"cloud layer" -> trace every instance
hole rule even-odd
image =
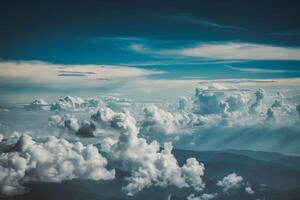
[[[236,133],[240,138],[253,136],[248,134],[261,128],[259,134],[270,132],[272,139],[284,128],[295,134],[299,133],[296,125],[299,121],[299,103],[277,91],[271,91],[260,88],[254,90],[237,88],[229,82],[203,82],[195,89],[193,94],[175,99],[171,102],[153,103],[135,102],[127,99],[110,96],[103,96],[84,98],[73,96],[67,96],[54,102],[38,99],[18,109],[25,113],[26,118],[31,115],[35,115],[29,128],[24,128],[24,133],[19,135],[3,129],[4,135],[1,139],[1,165],[3,173],[0,178],[2,194],[13,194],[24,191],[23,183],[27,181],[50,181],[59,182],[72,179],[110,180],[115,178],[115,171],[124,174],[122,178],[122,191],[129,196],[133,196],[145,189],[154,187],[188,189],[190,199],[207,199],[214,198],[218,195],[214,193],[205,193],[205,183],[203,178],[205,170],[204,165],[194,158],[189,158],[184,161],[178,162],[172,152],[173,147],[194,149],[196,147],[202,148],[201,141],[208,142],[207,137],[213,137],[214,141],[225,138],[222,143],[217,144],[214,148],[220,147],[224,144],[232,147],[231,143],[236,137],[230,137],[232,133]],[[233,173],[214,183],[222,189],[224,193],[241,187],[245,193],[250,194],[254,192],[251,187],[243,182],[243,178]],[[38,116],[43,116],[44,121],[40,122]],[[250,140],[255,141],[257,136]],[[263,144],[268,147],[268,143]]]
[[[59,182],[76,178],[98,180],[105,180],[114,179],[115,175],[115,171],[106,169],[107,161],[99,152],[97,148],[91,145],[84,146],[81,142],[71,143],[66,140],[57,138],[53,136],[49,137],[45,142],[34,141],[30,135],[23,134],[16,142],[9,151],[3,153],[2,151],[0,158],[0,183],[1,193],[9,195],[20,193],[25,189],[21,184],[28,181]]]
[[[159,74],[164,72],[153,70],[147,70],[138,68],[121,66],[105,65],[65,65],[55,64],[37,61],[24,61],[16,62],[4,61],[0,61],[0,76],[2,80],[0,83],[5,84],[11,83],[12,84],[38,84],[50,86],[65,86],[65,87],[74,85],[78,86],[83,85],[108,84],[112,81],[118,81],[126,79],[144,77],[148,75]]]
[[[262,44],[235,42],[227,42],[223,43],[207,43],[195,45],[192,47],[188,47],[169,49],[155,50],[147,47],[142,44],[138,44],[138,43],[130,45],[128,48],[139,53],[151,54],[155,54],[165,56],[179,56],[201,58],[217,59],[230,60],[299,60],[300,54],[299,48],[284,47],[267,45]]]

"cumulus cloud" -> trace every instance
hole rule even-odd
[[[202,134],[206,132],[213,134],[220,130],[226,133],[236,131],[235,126],[242,127],[237,130],[248,130],[249,126],[265,124],[269,127],[281,123],[287,125],[294,123],[297,113],[294,102],[290,103],[289,99],[282,96],[267,92],[263,89],[253,90],[236,88],[219,82],[215,84],[206,84],[202,83],[191,97],[182,97],[178,100],[168,103],[137,103],[126,99],[114,97],[98,97],[84,98],[68,96],[48,105],[52,105],[52,111],[36,113],[43,114],[49,114],[48,123],[50,128],[59,127],[59,133],[72,133],[68,135],[62,134],[60,136],[86,142],[99,143],[101,151],[105,152],[110,165],[127,173],[123,189],[127,195],[134,195],[145,188],[156,186],[166,187],[173,186],[180,188],[190,187],[197,191],[201,191],[205,185],[202,179],[205,167],[194,158],[187,159],[183,166],[179,165],[172,152],[173,145],[168,142],[172,141],[179,148],[183,146],[183,142],[188,141],[187,149],[196,144],[201,148],[198,142],[194,139],[198,137],[206,139]],[[216,183],[226,191],[239,186],[242,178],[234,173],[225,177]],[[22,187],[22,182],[26,174],[16,178],[17,182],[12,188]],[[26,160],[26,173],[27,167],[27,157],[23,155],[21,151],[16,151],[15,154],[19,155]],[[15,139],[9,139],[11,144],[16,144],[19,137],[16,135]],[[34,144],[40,143],[42,147],[45,142],[39,142],[32,139]],[[34,105],[44,104],[40,101],[35,101]],[[87,139],[82,137],[95,137],[92,139]],[[41,176],[40,180],[49,180]],[[82,138],[71,138],[78,135]],[[31,176],[28,180],[35,180]],[[193,198],[206,198],[201,196],[197,197]],[[224,137],[218,133],[218,137]],[[0,148],[7,151],[8,148]]]
[[[75,116],[68,114],[63,117],[61,117],[58,115],[54,115],[50,116],[48,120],[48,124],[51,126],[56,126],[60,128],[64,128],[68,130],[71,133],[77,136],[82,137],[95,137],[96,126],[92,121],[84,120],[78,120]]]
[[[250,194],[254,194],[255,193],[251,187],[249,186],[245,187],[245,189],[246,193]]]
[[[261,125],[268,122],[268,126],[272,124],[292,124],[294,120],[289,120],[298,114],[293,105],[288,102],[282,95],[267,95],[264,89],[253,90],[241,89],[220,83],[210,84],[206,84],[202,83],[201,86],[196,88],[194,96],[188,97],[180,97],[179,101],[167,104],[161,103],[135,103],[127,99],[112,97],[96,97],[84,99],[77,97],[66,97],[53,104],[56,112],[62,111],[94,113],[90,118],[98,123],[96,124],[82,120],[73,121],[74,126],[70,127],[71,120],[67,121],[63,126],[75,133],[78,133],[79,128],[84,125],[88,135],[92,136],[101,129],[101,132],[114,132],[110,125],[110,119],[114,116],[116,111],[127,112],[131,112],[137,123],[141,135],[149,141],[153,139],[159,141],[162,146],[165,141],[179,141],[182,135],[191,134],[205,128],[226,126],[231,127],[238,126],[242,127],[257,124]],[[58,126],[61,127],[61,122]]]
[[[259,109],[262,104],[263,99],[265,98],[266,94],[265,90],[261,89],[260,89],[255,92],[256,100],[251,106],[250,108],[250,112],[259,112]]]
[[[84,120],[81,124],[81,125],[77,132],[75,133],[79,136],[84,137],[93,137],[95,136],[94,133],[96,129],[96,127],[94,123],[90,121]]]
[[[170,135],[178,134],[176,135],[181,134],[190,133],[192,129],[198,126],[201,126],[207,123],[208,119],[200,115],[197,115],[190,111],[186,109],[184,110],[180,109],[177,111],[167,111],[154,105],[148,105],[143,108],[143,117],[139,122],[139,126],[142,134],[153,138],[160,139],[161,134],[165,137],[171,136],[169,139],[177,139]],[[187,100],[186,104],[191,104]]]
[[[171,134],[178,131],[178,128],[181,123],[182,119],[182,118],[181,114],[168,112],[162,109],[160,109],[156,106],[152,105],[148,106],[146,106],[143,111],[144,111],[145,118],[142,122],[141,128],[142,126],[143,131],[155,133]]]
[[[196,88],[194,105],[193,110],[194,108],[194,112],[204,115],[211,114],[217,114],[224,113],[224,106],[226,103],[228,107],[227,109],[228,111],[233,112],[238,110],[240,111],[246,106],[249,100],[246,94],[242,91],[237,90],[235,91],[223,86],[222,84],[213,84],[212,86],[208,87]]]
[[[51,105],[51,109],[52,111],[59,110],[63,110],[74,109],[83,108],[84,104],[85,106],[85,102],[82,98],[78,97],[66,96],[65,98],[61,99],[59,99],[59,101]]]
[[[61,127],[63,125],[61,124],[63,119],[62,118],[60,115],[51,115],[48,119],[48,125],[51,126],[57,126]]]
[[[78,119],[72,116],[69,117],[68,115],[66,120],[65,118],[64,125],[65,127],[72,132],[76,133],[79,129],[80,128],[80,124]]]
[[[191,187],[198,191],[202,190],[204,186],[201,176],[203,176],[204,170],[204,166],[197,161],[196,159],[192,158],[187,159],[185,164],[181,167],[178,164],[174,156],[171,152],[173,147],[171,143],[165,143],[163,151],[160,151],[158,142],[154,139],[150,144],[143,138],[138,137],[139,131],[136,125],[136,120],[127,112],[123,113],[119,112],[115,112],[110,109],[104,109],[92,115],[92,119],[117,131],[115,136],[106,138],[101,141],[101,149],[109,155],[110,159],[114,161],[118,167],[126,171],[130,172],[131,176],[126,178],[128,184],[122,189],[129,195],[134,195],[138,192],[153,185],[164,187],[171,185],[181,188],[186,187]]]
[[[71,143],[64,139],[60,139],[53,136],[49,137],[46,141],[41,141],[41,142],[33,140],[31,136],[24,134],[18,140],[14,147],[10,151],[1,153],[0,158],[0,188],[2,194],[10,195],[22,192],[24,188],[22,184],[28,181],[38,181],[59,182],[77,178],[81,179],[104,180],[114,179],[115,175],[115,171],[106,169],[107,161],[99,152],[97,148],[91,145],[84,146],[81,142]]]
[[[58,112],[63,111],[87,111],[95,109],[106,106],[111,108],[115,110],[124,110],[124,108],[131,106],[131,101],[128,99],[124,98],[120,98],[113,96],[98,96],[86,98],[82,98],[77,96],[67,96],[63,98],[61,98],[57,101],[51,104],[49,104],[50,106],[50,110]]]
[[[217,193],[209,194],[203,193],[205,194],[203,194],[200,196],[196,196],[193,194],[189,195],[187,198],[187,200],[209,200],[213,199],[219,195]]]
[[[26,109],[31,110],[49,110],[49,104],[43,99],[37,99],[35,100],[31,103],[29,105],[25,106]]]
[[[234,173],[228,175],[224,177],[223,178],[223,179],[218,181],[217,184],[217,186],[223,187],[221,188],[226,192],[230,190],[231,189],[239,188],[243,180],[243,178]]]

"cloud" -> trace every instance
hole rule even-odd
[[[77,178],[81,179],[104,180],[114,179],[115,175],[115,171],[106,169],[107,161],[98,151],[98,149],[92,145],[84,146],[81,142],[71,143],[64,139],[61,139],[51,136],[45,141],[41,142],[33,140],[31,136],[24,134],[18,140],[13,149],[9,152],[2,152],[0,156],[0,188],[2,194],[11,195],[19,193],[25,190],[23,183],[30,181],[55,182],[59,182]]]
[[[67,119],[64,120],[64,126],[69,130],[74,133],[75,133],[80,129],[80,125],[79,120],[71,116],[69,116],[71,117],[67,116]]]
[[[241,90],[233,90],[229,88],[227,88],[221,84],[216,83],[209,87],[202,87],[196,88],[194,104],[193,110],[196,113],[204,115],[213,114],[220,114],[224,113],[224,103],[226,103],[228,107],[227,110],[231,112],[237,111],[241,111],[246,105],[247,107],[248,99],[247,94]]]
[[[105,138],[101,140],[101,149],[106,152],[110,159],[114,161],[118,167],[119,167],[123,170],[130,172],[131,176],[127,177],[126,180],[128,184],[123,187],[123,190],[130,196],[134,195],[138,192],[153,185],[164,187],[171,185],[173,185],[179,188],[187,187],[191,187],[198,191],[202,190],[204,186],[201,176],[204,174],[204,166],[197,161],[196,159],[192,158],[187,159],[185,164],[181,167],[178,164],[174,156],[171,152],[173,147],[171,143],[165,143],[163,151],[160,151],[158,142],[154,140],[149,143],[143,138],[140,138],[138,128],[136,125],[136,120],[127,112],[115,112],[110,109],[103,108],[91,117],[102,126],[105,125],[115,130],[114,136]]]
[[[85,106],[85,102],[82,98],[78,97],[66,96],[65,98],[61,99],[59,99],[59,101],[53,104],[52,104],[50,109],[53,111],[58,110],[63,110],[76,109],[83,108]]]
[[[139,122],[140,131],[142,135],[151,138],[153,138],[159,141],[170,140],[170,141],[177,140],[179,135],[186,134],[190,133],[195,127],[204,125],[207,123],[208,119],[203,116],[195,114],[189,110],[192,103],[191,100],[185,99],[185,109],[180,108],[176,111],[170,112],[158,107],[154,105],[148,105],[143,108],[143,116]],[[182,107],[182,99],[180,99],[179,102]]]
[[[248,185],[245,189],[246,193],[250,194],[254,194],[255,193],[251,187],[249,186]]]
[[[209,194],[203,193],[205,194],[203,194],[200,196],[196,196],[193,194],[189,195],[187,198],[187,200],[209,200],[213,199],[219,195],[217,193]]]
[[[296,106],[296,110],[300,118],[300,104],[299,104]]]
[[[260,88],[260,89],[255,92],[256,99],[254,103],[250,106],[250,112],[257,112],[261,111],[259,110],[261,105],[264,103],[262,102],[266,95],[266,94],[265,90],[264,90]]]
[[[235,70],[246,72],[259,73],[287,73],[300,72],[299,70],[281,70],[271,69],[255,68],[246,68],[236,67],[228,65],[223,65],[226,66],[228,68]]]
[[[79,120],[73,115],[67,114],[62,117],[58,115],[53,115],[48,118],[48,125],[51,127],[57,127],[61,129],[67,129],[69,133],[76,136],[86,138],[91,137],[95,137],[96,132],[96,128],[95,124],[91,121],[85,120]]]
[[[233,173],[231,174],[230,174],[226,176],[221,180],[217,182],[217,186],[218,186],[222,187],[225,192],[226,192],[231,189],[238,188],[239,188],[241,183],[243,180],[243,178],[234,173]]]
[[[155,74],[160,74],[165,72],[154,70],[149,70],[138,68],[122,66],[104,65],[68,65],[54,64],[45,62],[35,61],[21,61],[17,62],[9,61],[0,61],[0,77],[1,79],[0,84],[7,84],[11,82],[15,84],[21,84],[27,83],[41,85],[45,85],[55,87],[62,86],[66,87],[69,86],[85,86],[89,85],[92,86],[100,83],[98,82],[104,80],[103,84],[109,80],[114,80],[118,81],[126,79],[134,78],[139,78]]]
[[[83,137],[95,137],[94,132],[96,131],[96,127],[94,123],[90,121],[89,121],[86,120],[82,122],[80,127],[76,133],[76,135]]]
[[[296,104],[280,93],[258,89],[238,88],[235,84],[229,83],[207,81],[202,83],[197,88],[192,96],[176,98],[169,102],[160,102],[152,103],[136,102],[123,98],[107,96],[84,98],[68,96],[48,105],[56,105],[56,109],[40,112],[29,112],[24,109],[25,115],[34,114],[34,120],[30,121],[30,130],[35,130],[30,133],[35,139],[30,138],[32,142],[27,142],[35,152],[42,152],[49,160],[51,166],[58,170],[59,164],[53,161],[52,157],[64,163],[64,154],[52,155],[56,153],[55,149],[73,152],[77,143],[69,142],[79,140],[86,149],[89,143],[96,143],[110,167],[126,173],[123,183],[123,191],[128,195],[135,195],[142,190],[153,186],[166,187],[189,188],[196,191],[202,191],[205,185],[203,179],[204,165],[192,157],[179,164],[172,152],[173,147],[189,149],[200,148],[204,149],[211,145],[214,149],[231,148],[241,147],[262,148],[273,150],[274,144],[278,145],[277,149],[283,150],[282,146],[286,148],[293,148],[297,150],[298,145],[292,145],[289,137],[293,137],[294,144],[298,142],[297,136],[300,128],[295,127],[298,121]],[[20,157],[20,163],[25,159],[25,169],[20,169],[22,173],[16,172],[8,182],[2,184],[11,186],[12,191],[22,191],[23,180],[51,181],[51,177],[60,181],[71,179],[69,175],[48,172],[50,177],[38,173],[33,170],[45,170],[41,168],[46,161],[36,159],[42,164],[32,169],[28,154],[32,157],[33,152],[15,147],[13,152],[11,146],[15,145],[21,136],[15,135],[14,139],[4,140],[7,145],[1,151],[11,156],[15,154]],[[241,185],[239,175],[231,174],[218,181],[218,185],[226,192]],[[41,116],[49,121],[46,130],[43,121],[40,125],[35,120]],[[53,139],[41,139],[40,135],[45,136],[57,134]],[[79,152],[78,159],[87,159],[85,153]],[[72,171],[75,177],[84,178],[88,172],[82,175]],[[8,157],[4,159],[5,163],[15,158]],[[201,195],[193,198],[208,198],[208,196]],[[11,171],[13,167],[0,165]],[[103,163],[102,169],[110,172]],[[34,101],[38,105],[45,103],[41,101]],[[289,145],[279,145],[286,140]],[[29,179],[25,170],[30,170]],[[70,165],[72,169],[82,167]],[[11,193],[7,187],[4,193]],[[11,123],[16,123],[16,119],[12,118]],[[11,135],[8,131],[5,135]],[[51,140],[55,140],[52,145]]]
[[[129,48],[134,51],[140,53],[151,54],[155,54],[165,56],[179,56],[201,58],[217,59],[230,60],[300,60],[300,48],[286,47],[274,46],[261,44],[249,43],[227,42],[225,43],[205,43],[197,45],[193,47],[189,47],[169,49],[160,49],[158,50],[145,47],[143,44],[136,43],[130,46]]]
[[[37,99],[35,100],[31,103],[29,105],[25,106],[26,109],[31,110],[49,110],[49,104],[43,99]]]
[[[295,123],[299,120],[295,104],[289,100],[288,96],[278,95],[276,90],[267,94],[266,90],[262,89],[240,89],[230,82],[223,82],[204,82],[198,86],[193,95],[186,97],[180,97],[179,100],[175,99],[168,103],[159,102],[153,103],[136,102],[121,98],[100,96],[86,99],[82,98],[77,106],[70,106],[64,110],[55,110],[56,113],[62,113],[69,112],[77,115],[75,125],[70,127],[61,122],[55,127],[60,127],[61,133],[63,128],[67,128],[73,135],[83,137],[102,137],[101,135],[118,132],[115,128],[111,127],[111,118],[118,112],[124,113],[129,112],[136,121],[136,125],[139,130],[139,135],[144,138],[149,142],[156,140],[163,146],[164,142],[168,141],[172,141],[176,147],[198,149],[212,148],[212,144],[216,145],[220,148],[231,148],[230,143],[237,148],[242,146],[250,148],[251,144],[262,150],[274,150],[276,144],[281,142],[283,137],[290,137],[290,134],[285,136],[278,134],[268,142],[273,143],[262,147],[260,142],[254,139],[252,143],[245,139],[241,142],[237,136],[240,132],[241,138],[245,138],[247,135],[241,132],[246,132],[256,137],[255,130],[260,131],[264,131],[268,136],[272,131],[277,132],[281,130],[290,128],[291,131],[296,132]],[[79,128],[85,124],[85,131],[81,132],[87,134],[78,134]],[[200,140],[201,136],[207,138],[209,146]],[[234,137],[229,142],[225,143],[227,138],[231,136]],[[88,113],[94,113],[89,120]],[[216,133],[220,134],[213,142],[212,138],[219,134]],[[294,147],[290,146],[290,151],[295,151]],[[227,134],[220,133],[223,128]],[[277,151],[285,151],[289,148],[281,149]],[[74,97],[70,97],[66,99],[77,99]],[[76,100],[69,105],[74,105]],[[91,123],[91,119],[96,123]]]
[[[171,134],[178,131],[180,125],[183,118],[181,114],[168,112],[153,105],[149,105],[151,106],[147,106],[143,109],[144,115],[145,117],[141,123],[142,131],[143,132],[166,134]]]
[[[243,30],[245,29],[240,27],[227,25],[220,24],[210,20],[194,17],[195,16],[184,14],[180,14],[182,15],[164,16],[160,16],[162,17],[176,20],[180,20],[182,21],[191,23],[199,25],[204,26],[215,28],[224,29],[234,29]]]

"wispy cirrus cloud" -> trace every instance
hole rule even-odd
[[[163,56],[178,56],[196,58],[222,59],[225,60],[300,60],[300,48],[286,47],[268,45],[251,43],[235,42],[226,42],[224,43],[206,43],[198,44],[194,46],[190,47],[175,48],[169,49],[153,49],[146,46],[140,43],[136,43],[129,45],[129,49],[136,52],[146,54],[151,54]]]
[[[276,69],[268,69],[258,68],[250,67],[252,68],[246,67],[236,67],[229,65],[223,65],[226,67],[230,69],[231,69],[244,72],[261,73],[287,73],[300,72],[300,70],[292,70]]]
[[[228,29],[234,29],[245,30],[244,28],[236,26],[228,25],[223,24],[215,22],[211,20],[195,17],[196,16],[185,14],[178,14],[180,15],[164,16],[159,16],[162,18],[174,20],[182,21],[186,23],[187,22],[195,24],[202,26],[211,27],[211,28]]]

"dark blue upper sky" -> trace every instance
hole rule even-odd
[[[39,60],[62,64],[119,64],[149,68],[159,68],[173,73],[166,75],[170,78],[176,78],[180,75],[189,76],[199,76],[215,78],[226,78],[247,77],[251,78],[280,77],[298,77],[300,73],[296,71],[300,69],[298,60],[300,41],[300,7],[298,1],[260,0],[223,0],[181,0],[163,1],[159,0],[87,1],[80,0],[72,1],[20,1],[9,0],[1,2],[0,13],[0,58],[7,60]],[[213,55],[205,50],[205,57],[202,51],[196,55],[190,53],[186,54],[179,50],[207,44],[222,44],[225,48],[224,52]],[[233,56],[241,49],[249,49],[248,44],[263,45],[254,47],[249,56]],[[272,46],[281,47],[285,49],[264,49],[263,52],[274,50],[274,56],[264,53],[256,59],[256,52],[263,48]],[[235,48],[230,46],[231,56],[226,55],[227,43],[241,44],[241,47]],[[275,57],[279,54],[283,51],[283,56]],[[253,69],[268,69],[263,71]],[[222,69],[216,73],[217,69]]]

